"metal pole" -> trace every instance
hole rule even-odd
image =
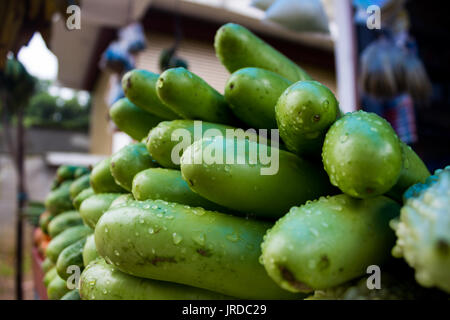
[[[335,17],[337,28],[337,37],[335,40],[335,54],[338,92],[338,96],[341,108],[344,113],[354,111],[358,109],[357,78],[357,61],[355,33],[355,28],[353,18],[352,4],[350,0],[334,0]]]
[[[16,160],[17,176],[17,205],[16,228],[16,284],[15,282],[16,290],[16,300],[23,300],[23,290],[22,286],[23,278],[23,211],[27,199],[25,186],[24,175],[24,138],[23,115],[23,108],[19,106],[17,114],[17,156]]]

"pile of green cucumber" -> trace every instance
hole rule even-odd
[[[378,266],[386,273],[392,266],[392,250],[397,238],[389,223],[399,216],[404,190],[417,183],[423,183],[431,175],[423,162],[411,148],[402,143],[388,122],[374,114],[359,111],[343,115],[332,91],[309,76],[303,69],[242,26],[230,23],[217,30],[214,45],[218,59],[231,74],[222,94],[192,72],[183,68],[169,69],[159,75],[146,70],[132,70],[123,77],[122,84],[126,97],[115,102],[110,109],[111,119],[119,129],[133,138],[134,142],[95,165],[92,170],[75,178],[70,173],[49,195],[46,209],[56,217],[47,224],[51,239],[46,252],[45,281],[51,299],[250,299],[303,299],[317,295],[322,290],[346,286],[367,276],[368,266]],[[207,161],[203,158],[205,149],[215,156],[237,151],[235,161]],[[275,164],[253,154],[255,150],[266,154]],[[231,133],[244,132],[244,136],[227,136]]]

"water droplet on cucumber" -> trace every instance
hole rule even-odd
[[[176,233],[174,233],[172,234],[173,242],[176,245],[180,243],[183,239],[182,236]]]

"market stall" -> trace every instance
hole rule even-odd
[[[351,300],[430,299],[447,300],[450,289],[450,166],[444,166],[433,172],[413,145],[411,123],[401,122],[420,87],[427,98],[429,80],[417,56],[400,45],[388,46],[374,58],[393,53],[376,67],[367,57],[387,41],[360,50],[353,20],[352,2],[344,1],[330,5],[329,1],[292,2],[279,0],[259,13],[259,19],[229,9],[230,14],[194,1],[155,1],[150,7],[141,6],[114,20],[120,27],[113,39],[108,21],[96,20],[100,8],[91,4],[87,21],[98,21],[89,27],[90,58],[79,56],[76,61],[95,61],[95,67],[68,75],[69,63],[59,71],[61,80],[93,91],[93,109],[91,115],[91,154],[49,153],[46,161],[57,168],[33,235],[32,262],[35,290],[39,299],[62,300]],[[62,50],[70,32],[56,29],[53,50]],[[414,84],[403,58],[416,63]],[[300,23],[286,13],[286,2],[292,12],[304,12]],[[9,56],[4,74],[11,77],[15,59]],[[362,51],[362,90],[358,82],[359,56]],[[19,199],[19,214],[27,199]],[[376,101],[360,108],[360,101]],[[61,62],[70,55],[61,51]],[[263,1],[253,1],[261,9]],[[367,110],[378,106],[382,111]]]

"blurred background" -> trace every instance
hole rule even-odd
[[[0,3],[0,89],[2,95],[0,105],[1,122],[0,127],[0,299],[16,299],[14,282],[19,264],[23,267],[23,299],[39,298],[33,279],[32,228],[37,216],[43,211],[42,203],[51,185],[55,167],[64,164],[91,165],[128,143],[127,136],[119,132],[107,117],[111,103],[124,96],[119,81],[125,72],[135,67],[158,73],[172,66],[184,66],[201,77],[222,94],[229,74],[216,57],[213,44],[216,30],[224,23],[233,22],[245,26],[304,68],[313,78],[329,87],[337,95],[343,113],[362,109],[380,114],[390,122],[403,141],[412,146],[432,171],[450,163],[450,79],[450,53],[447,44],[449,24],[443,1],[382,0],[111,0],[5,0]],[[31,85],[17,90],[17,97],[7,99],[17,86],[4,76],[18,67],[11,62],[15,57],[25,69]],[[15,242],[16,231],[23,227],[23,243]],[[29,223],[22,224],[16,213],[17,205]],[[17,246],[23,246],[22,259],[14,260]]]

